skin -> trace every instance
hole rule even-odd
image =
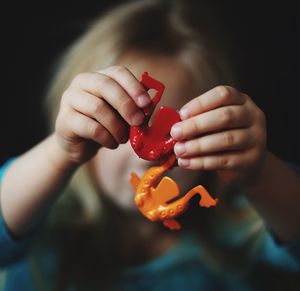
[[[138,125],[144,120],[140,110],[149,103],[149,96],[144,90],[135,76],[139,77],[143,71],[147,70],[156,78],[163,82],[167,88],[163,102],[179,110],[182,121],[172,127],[171,134],[179,142],[174,146],[179,165],[176,181],[184,180],[182,188],[194,186],[201,170],[213,170],[217,172],[224,183],[240,185],[253,205],[278,236],[285,241],[291,241],[300,234],[300,177],[282,161],[266,150],[266,130],[264,113],[253,103],[250,97],[231,87],[219,86],[199,96],[197,94],[197,85],[189,83],[190,75],[184,67],[169,57],[145,55],[135,52],[124,54],[117,65],[101,71],[84,73],[76,77],[63,95],[54,133],[17,159],[6,173],[1,189],[1,206],[4,219],[11,233],[16,237],[21,237],[33,228],[48,212],[79,166],[89,161],[94,177],[117,204],[128,209],[132,206],[133,194],[129,185],[129,172],[134,171],[139,174],[145,171],[149,164],[135,157],[127,142],[129,125]]]
[[[254,103],[250,97],[229,86],[219,86],[192,100],[185,105],[180,111],[180,116],[183,121],[172,127],[171,134],[173,138],[179,141],[175,146],[174,151],[178,158],[179,165],[185,168],[201,170],[217,170],[219,174],[225,181],[232,182],[241,178],[246,177],[259,167],[265,156],[266,152],[266,131],[265,118],[263,113]],[[227,174],[232,171],[232,175]]]
[[[119,206],[136,210],[136,206],[133,199],[134,193],[129,182],[131,172],[136,172],[140,177],[152,166],[157,164],[139,158],[133,150],[129,142],[119,146],[118,150],[111,150],[107,148],[103,148],[91,161],[92,167],[96,177],[96,181],[101,185],[104,190]],[[189,73],[183,66],[172,59],[160,56],[142,56],[136,52],[125,54],[118,62],[130,70],[136,76],[140,76],[145,71],[151,72],[151,75],[165,84],[166,88],[162,99],[157,108],[162,104],[170,106],[178,110],[194,95],[197,90],[196,86],[193,87],[189,82],[190,77]],[[177,167],[165,174],[177,181],[183,193],[187,192],[193,186],[198,182],[201,177],[201,173],[197,171],[193,171]],[[117,161],[113,166],[111,161]]]

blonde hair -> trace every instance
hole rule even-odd
[[[215,39],[188,26],[180,11],[180,7],[175,3],[180,1],[143,0],[145,1],[132,1],[116,8],[93,22],[85,34],[75,42],[64,56],[59,65],[59,70],[52,81],[48,94],[48,98],[52,106],[51,111],[52,121],[56,120],[61,95],[77,74],[88,71],[98,70],[114,64],[121,55],[132,49],[144,52],[157,53],[176,56],[192,70],[197,81],[203,83],[203,91],[217,84],[224,83],[233,85],[235,82],[226,56],[223,54],[225,43],[220,47],[214,43]]]
[[[199,82],[202,90],[199,94],[217,85],[223,84],[236,85],[233,73],[227,57],[224,53],[226,51],[224,41],[222,47],[218,46],[218,39],[221,35],[212,35],[207,23],[202,23],[203,27],[198,27],[192,23],[199,23],[199,19],[191,18],[182,1],[171,1],[146,0],[142,1],[133,1],[117,7],[93,22],[88,28],[87,32],[74,43],[60,61],[59,68],[50,85],[47,100],[50,110],[51,127],[52,131],[58,111],[61,96],[76,75],[83,72],[98,70],[114,64],[121,55],[132,49],[139,51],[173,56],[179,60],[191,71],[194,78],[191,82]],[[88,222],[99,219],[99,213],[103,213],[104,208],[101,208],[101,202],[89,174],[87,167],[83,166],[75,174],[70,184],[67,195],[62,196],[62,200],[68,200],[68,195],[80,201],[82,215],[78,217]],[[66,224],[71,223],[69,219],[65,219]],[[56,219],[61,216],[53,215]],[[211,21],[217,21],[213,17]],[[202,14],[197,16],[201,18]]]

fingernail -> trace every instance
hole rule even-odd
[[[144,120],[144,116],[145,117],[143,113],[139,112],[137,112],[131,119],[131,125],[136,126],[140,125]]]
[[[188,159],[184,159],[180,158],[179,160],[178,158],[178,165],[182,167],[188,167],[190,164],[190,160]]]
[[[174,147],[174,151],[177,156],[180,156],[184,154],[186,150],[185,147],[186,146],[182,143],[176,143]]]
[[[188,108],[182,107],[184,108],[180,109],[179,113],[182,120],[184,120],[190,117],[190,113]]]
[[[182,134],[182,129],[180,125],[176,125],[176,124],[171,128],[171,132],[170,133],[172,137],[176,140],[179,140],[181,138]]]
[[[137,102],[138,106],[143,108],[144,107],[145,107],[151,103],[151,100],[149,95],[145,93],[137,97]]]

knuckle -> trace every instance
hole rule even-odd
[[[84,126],[84,129],[92,139],[95,139],[99,137],[102,133],[102,127],[100,125],[90,122],[86,122]]]
[[[102,127],[101,125],[93,125],[89,127],[90,133],[90,135],[91,139],[95,140],[104,146],[108,148],[109,148],[113,149],[117,147],[117,143],[116,142],[109,132]]]
[[[110,86],[112,81],[110,77],[104,74],[94,73],[92,74],[91,75],[89,80],[92,85],[95,85],[91,87],[93,87],[97,86],[98,87],[104,89]]]
[[[201,109],[203,106],[203,94],[199,96],[194,99],[194,104],[200,107]]]
[[[195,144],[193,143],[190,144],[190,149],[188,148],[188,144],[190,143],[186,143],[187,145],[187,150],[194,151],[196,150],[200,152],[200,153],[203,152],[204,152],[204,148],[203,143],[200,139],[197,139]]]
[[[231,168],[231,163],[229,157],[223,156],[219,158],[219,161],[220,169],[230,170],[232,167]]]
[[[125,119],[130,119],[133,114],[137,112],[137,109],[132,99],[128,98],[124,98],[121,102],[120,100],[120,105],[119,109],[120,113],[124,116]]]
[[[102,143],[106,145],[110,143],[111,141],[110,142],[111,138],[111,135],[107,132],[109,131],[103,130],[105,131],[101,131],[101,134],[100,132],[99,136],[101,139]]]
[[[208,166],[207,159],[203,158],[204,159],[198,159],[197,169],[200,170],[205,170],[209,169]]]
[[[221,85],[216,88],[221,99],[224,104],[232,102],[233,96],[237,95],[238,94],[237,90],[233,87],[225,85]]]
[[[127,139],[127,132],[124,128],[123,126],[118,126],[116,129],[116,137],[118,141],[119,139],[120,143],[124,143]]]
[[[113,138],[119,142],[123,139],[122,138],[124,135],[125,130],[123,125],[117,118],[113,117],[110,119],[110,123],[112,126],[107,128],[107,129],[113,137]]]
[[[126,88],[130,91],[134,98],[138,96],[143,92],[145,91],[141,85],[132,75],[128,68],[122,65],[118,66],[112,66],[111,69],[111,73],[114,75],[122,75],[126,81]]]
[[[196,133],[200,133],[201,131],[201,122],[199,122],[198,118],[194,117],[195,118],[191,118],[186,124],[188,129],[189,127],[192,133],[193,131],[196,135]]]
[[[98,100],[95,100],[94,104],[90,106],[92,107],[91,112],[93,115],[97,115],[101,113],[102,113],[105,108],[106,105],[104,101],[100,99],[96,99]]]
[[[145,92],[145,90],[143,88],[140,83],[133,78],[129,80],[127,85],[130,89],[131,95],[135,98],[136,98],[141,95],[141,94]]]
[[[101,137],[102,144],[106,147],[112,149],[116,148],[118,144],[117,143],[115,140],[108,131],[103,131]]]
[[[202,170],[215,170],[216,166],[215,158],[213,157],[208,157],[210,156],[202,158],[200,160],[200,164],[199,169]]]
[[[234,135],[231,133],[226,132],[224,133],[223,134],[223,139],[224,143],[227,148],[231,148],[234,145],[235,141]]]
[[[218,93],[221,98],[226,100],[230,97],[231,93],[231,87],[223,85],[219,85],[221,86],[217,86],[216,89]]]
[[[240,93],[240,95],[239,95],[241,99],[242,103],[242,104],[247,103],[250,101],[251,103],[252,100],[250,96],[245,93]]]
[[[221,112],[221,119],[223,124],[226,125],[230,125],[235,121],[236,117],[236,115],[233,109],[229,108],[224,108]]]

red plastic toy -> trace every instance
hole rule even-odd
[[[150,105],[143,110],[146,117],[144,123],[140,126],[132,126],[130,130],[130,140],[132,147],[140,158],[151,161],[157,161],[162,159],[172,153],[175,142],[170,135],[170,132],[172,125],[180,121],[180,117],[177,111],[169,107],[161,106],[153,120],[151,127],[148,124],[154,110],[157,104],[160,100],[164,90],[164,85],[160,82],[150,77],[146,71],[142,76],[141,83],[145,88],[146,90],[153,89],[157,90],[157,91]]]
[[[199,204],[201,207],[209,207],[214,206],[218,203],[218,199],[212,198],[208,192],[203,186],[199,185],[192,189],[182,197],[173,202],[169,203],[168,202],[179,195],[179,188],[175,181],[168,177],[163,177],[160,182],[159,179],[165,171],[175,165],[176,158],[173,152],[173,147],[176,142],[170,135],[170,131],[173,124],[180,121],[180,116],[173,108],[161,106],[153,120],[152,126],[147,125],[155,108],[155,107],[160,100],[165,86],[160,82],[150,77],[147,73],[143,73],[141,82],[147,90],[156,88],[157,92],[151,103],[144,111],[146,117],[144,123],[140,126],[132,126],[130,132],[130,141],[133,148],[140,158],[152,161],[161,161],[163,165],[152,167],[147,170],[143,177],[139,178],[136,173],[132,173],[131,178],[131,184],[136,193],[134,198],[137,206],[142,214],[152,221],[162,221],[165,226],[171,229],[181,229],[180,225],[174,218],[183,213],[187,208],[190,200],[194,195],[199,194],[201,198]]]

